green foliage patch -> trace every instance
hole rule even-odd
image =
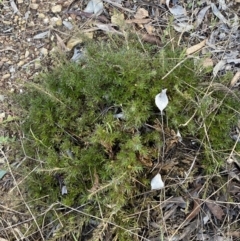
[[[154,101],[155,96],[164,88],[168,89],[169,104],[164,115],[164,126],[175,130],[180,129],[182,137],[191,136],[203,144],[204,149],[203,162],[209,168],[221,162],[225,153],[232,149],[234,143],[228,136],[230,128],[236,121],[236,100],[220,92],[207,92],[207,88],[202,88],[199,83],[206,81],[206,76],[199,74],[199,67],[195,66],[192,59],[183,60],[185,55],[182,49],[169,44],[162,48],[158,48],[142,44],[132,36],[127,42],[119,37],[105,42],[90,42],[85,44],[86,52],[84,60],[78,63],[63,60],[50,72],[42,74],[36,79],[36,83],[29,84],[25,93],[21,95],[20,100],[21,106],[26,110],[27,116],[24,121],[23,126],[26,137],[24,145],[27,155],[33,158],[28,163],[29,172],[32,167],[37,165],[36,171],[31,174],[27,181],[28,189],[32,199],[37,199],[47,195],[45,202],[49,205],[60,200],[64,205],[73,206],[79,206],[86,204],[84,208],[85,213],[116,224],[124,229],[112,227],[112,234],[119,240],[130,240],[132,234],[123,230],[132,230],[141,226],[142,220],[130,216],[139,209],[135,205],[140,202],[138,195],[150,190],[151,168],[144,166],[139,159],[146,158],[157,161],[159,146],[163,145],[162,135],[156,130],[149,127],[154,125],[157,119],[162,120]],[[63,181],[68,191],[67,195],[61,195],[59,180]],[[212,159],[213,149],[216,154]],[[166,79],[161,78],[169,73]],[[175,68],[181,60],[182,64]]]

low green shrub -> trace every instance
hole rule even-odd
[[[182,61],[185,57],[184,50],[175,46],[171,43],[162,48],[153,47],[139,42],[135,37],[129,37],[128,42],[118,37],[105,42],[95,42],[91,41],[85,44],[86,51],[85,58],[78,63],[74,63],[64,59],[58,62],[52,71],[40,74],[34,83],[29,83],[27,89],[20,97],[20,104],[26,111],[26,117],[23,124],[23,128],[26,136],[24,146],[27,155],[32,158],[26,166],[26,171],[30,172],[33,167],[37,165],[37,169],[28,177],[28,191],[32,199],[36,200],[46,196],[44,203],[48,205],[58,201],[65,205],[75,207],[85,204],[84,210],[89,216],[107,220],[125,229],[131,230],[140,227],[141,220],[129,216],[141,208],[136,206],[139,199],[138,195],[150,190],[151,168],[144,165],[140,160],[146,158],[153,162],[157,160],[159,147],[163,145],[162,134],[151,126],[155,125],[156,119],[162,120],[154,101],[155,95],[159,93],[162,89],[167,88],[169,103],[164,116],[164,128],[179,130],[183,138],[191,136],[202,144],[204,150],[203,157],[203,163],[207,171],[211,171],[216,162],[220,165],[226,153],[231,149],[234,143],[229,137],[229,130],[236,121],[236,101],[231,96],[227,97],[223,92],[207,91],[208,87],[201,87],[200,83],[208,81],[208,75],[202,75],[192,59],[188,58]],[[121,240],[129,240],[132,234],[112,226],[112,235]],[[59,181],[66,185],[68,191],[67,195],[61,195]],[[181,60],[182,64],[176,67]],[[161,80],[168,73],[167,77]]]

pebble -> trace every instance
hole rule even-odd
[[[36,24],[32,21],[31,20],[28,24],[29,27],[34,27],[35,25]]]
[[[3,57],[1,60],[2,62],[6,62],[10,60],[6,57]]]
[[[26,49],[25,56],[23,57],[27,58],[29,56],[30,52],[27,50]]]
[[[11,73],[15,73],[16,70],[15,70],[14,66],[10,66],[9,71]]]
[[[59,17],[52,17],[50,20],[51,25],[54,26],[61,26],[62,24],[62,19]]]
[[[62,9],[62,5],[56,5],[51,8],[51,9],[53,13],[57,13],[61,12]]]
[[[31,5],[30,3],[30,8],[34,10],[38,9],[39,5],[40,4],[33,3]]]
[[[0,94],[0,101],[3,102],[5,98],[5,96]],[[0,163],[1,165],[1,161]]]
[[[64,20],[63,23],[64,26],[70,30],[74,29],[73,28],[73,26],[71,22],[67,21]]]
[[[39,50],[41,51],[39,52],[45,56],[48,54],[48,50],[46,48],[42,48]]]
[[[49,18],[47,17],[43,19],[43,22],[46,26],[49,22]]]
[[[45,17],[46,16],[42,13],[39,13],[38,16],[39,19],[44,19]]]
[[[15,22],[16,24],[19,18],[19,16],[15,16],[13,20],[14,24]]]
[[[18,62],[17,66],[20,67],[23,65],[24,65],[25,62],[22,60],[19,62]]]
[[[41,64],[40,61],[35,61],[34,65],[35,69],[36,70],[41,68]]]
[[[3,81],[4,79],[8,79],[11,75],[12,74],[6,74],[2,76]]]

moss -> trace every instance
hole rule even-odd
[[[87,55],[84,61],[77,64],[65,61],[50,72],[40,75],[34,84],[30,84],[25,93],[20,97],[20,104],[29,112],[23,126],[28,141],[24,143],[27,154],[40,162],[37,173],[33,172],[28,184],[30,193],[34,193],[34,198],[39,198],[48,194],[47,202],[51,204],[60,199],[65,205],[72,206],[81,205],[90,201],[92,203],[84,210],[90,215],[98,217],[102,215],[123,228],[130,229],[137,226],[137,221],[130,220],[126,223],[126,216],[131,214],[130,204],[136,202],[136,195],[149,190],[149,186],[139,185],[137,179],[147,184],[146,173],[150,170],[142,164],[139,157],[147,157],[153,162],[157,160],[159,144],[163,145],[160,133],[146,126],[153,126],[157,118],[161,119],[159,115],[159,111],[155,105],[154,98],[163,88],[167,88],[170,102],[164,117],[164,125],[174,129],[180,129],[182,136],[193,136],[203,143],[205,152],[204,159],[210,169],[216,164],[212,157],[215,152],[219,154],[216,159],[220,164],[224,156],[232,147],[234,143],[228,136],[228,130],[236,121],[235,102],[230,98],[223,98],[223,94],[214,92],[206,95],[206,89],[200,88],[199,83],[205,80],[191,59],[186,59],[179,67],[175,68],[178,63],[184,58],[184,50],[167,46],[153,51],[150,46],[146,45],[144,50],[135,38],[128,39],[128,44],[123,40],[117,38],[103,43],[90,42],[86,44]],[[69,193],[65,196],[61,196],[58,182],[55,177],[56,173],[62,175]],[[118,240],[127,240],[131,234],[113,228],[113,232],[117,233]],[[124,118],[116,118],[116,115],[123,112]],[[165,80],[161,78],[169,73]],[[184,122],[188,124],[183,127]]]

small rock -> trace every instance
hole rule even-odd
[[[61,26],[62,24],[62,19],[59,17],[52,17],[50,20],[51,25],[54,26]]]
[[[15,16],[13,20],[14,23],[17,23],[19,18],[19,16]]]
[[[11,21],[7,21],[1,20],[3,24],[4,23],[6,25],[11,25]]]
[[[19,222],[19,220],[17,216],[16,215],[12,215],[12,217],[11,217],[14,222],[15,223]]]
[[[57,13],[61,12],[62,9],[62,5],[56,5],[51,8],[51,9],[53,13]]]
[[[38,9],[39,5],[40,4],[33,3],[31,5],[30,3],[30,8],[34,10]]]
[[[36,70],[41,68],[41,64],[40,61],[35,61],[34,65],[35,69]]]
[[[45,17],[46,16],[42,13],[39,13],[38,16],[39,19],[44,19]]]
[[[63,23],[64,26],[70,30],[74,29],[73,28],[73,26],[71,22],[67,21],[64,20]]]
[[[29,55],[30,53],[27,49],[25,53],[25,57],[26,59]]]
[[[52,54],[57,52],[57,48],[55,47],[53,47],[50,51],[51,55]]]
[[[20,66],[24,65],[25,62],[22,60],[17,64],[18,67],[22,67]]]
[[[0,122],[2,122],[6,116],[5,112],[1,112],[3,113],[0,113]]]
[[[40,53],[44,55],[45,56],[47,56],[48,52],[49,51],[45,48],[41,48],[40,51]]]
[[[47,17],[43,19],[43,23],[46,25],[48,25],[49,21],[49,18]]]
[[[58,19],[56,22],[56,26],[62,26],[62,20],[63,19],[59,18]]]
[[[10,74],[6,74],[2,76],[3,81],[4,79],[8,79],[11,75]]]
[[[31,12],[30,11],[26,11],[24,15],[24,19],[26,19],[26,21],[29,17]]]
[[[35,25],[36,24],[32,21],[31,20],[28,24],[29,27],[34,27]]]
[[[210,58],[206,58],[203,62],[202,64],[204,68],[211,67],[213,67],[214,64],[212,59]]]
[[[14,66],[10,66],[9,71],[11,73],[15,73],[16,70],[15,70]]]
[[[5,96],[0,94],[0,101],[3,102],[5,98]]]
[[[23,0],[17,0],[18,4],[24,3],[23,2]]]
[[[1,60],[2,62],[6,62],[10,60],[6,57],[3,57]]]

